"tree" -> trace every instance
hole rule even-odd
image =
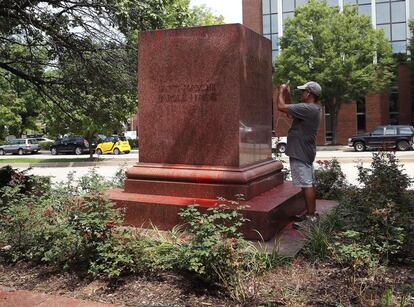
[[[0,139],[3,139],[8,134],[21,135],[27,129],[37,130],[37,120],[41,110],[41,106],[44,101],[41,96],[38,95],[30,83],[20,79],[14,75],[13,75],[1,69],[0,70]]]
[[[362,98],[368,94],[378,92],[387,88],[394,77],[394,61],[390,44],[385,37],[383,30],[373,30],[369,17],[358,15],[356,8],[347,6],[340,12],[338,7],[331,7],[325,2],[310,0],[308,4],[297,9],[293,18],[287,20],[281,42],[282,51],[276,62],[275,67],[274,81],[280,85],[290,79],[293,86],[298,85],[310,80],[316,81],[321,84],[323,91],[322,101],[331,115],[331,124],[333,135],[333,143],[336,143],[336,125],[339,111],[342,104],[351,102]]]
[[[224,16],[222,15],[217,16],[212,12],[210,8],[208,8],[205,4],[199,6],[195,6],[191,9],[192,19],[193,17],[192,25],[197,26],[204,26],[217,25],[224,24]]]

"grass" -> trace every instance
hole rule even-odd
[[[10,159],[0,159],[0,165],[5,164],[3,165],[14,164],[33,164],[50,163],[79,162],[98,162],[103,161],[103,159],[95,158],[89,159],[91,158],[56,158],[52,159],[44,158],[46,159],[32,158],[14,158]]]

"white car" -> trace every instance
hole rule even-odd
[[[284,153],[286,151],[287,145],[287,137],[285,136],[281,136],[283,137],[272,137],[272,149],[274,149],[278,152],[280,153]]]

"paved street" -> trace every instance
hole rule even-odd
[[[316,160],[328,160],[333,158],[337,158],[341,165],[343,171],[347,177],[348,181],[357,185],[357,170],[356,166],[360,163],[367,167],[369,166],[373,152],[367,152],[357,153],[343,146],[342,150],[329,150],[325,147],[317,152]],[[121,167],[126,168],[132,166],[138,159],[138,152],[135,151],[127,155],[106,155],[100,156],[105,160],[94,167],[97,173],[101,175],[110,177],[114,175]],[[72,166],[56,167],[39,167],[34,164],[30,173],[45,176],[51,176],[53,182],[66,181],[69,173],[74,173],[76,178],[86,174],[91,170],[92,166],[80,166],[80,163],[72,163]],[[414,151],[408,151],[404,152],[397,152],[396,154],[408,175],[414,178]],[[28,155],[22,157],[44,158],[56,158],[56,156],[41,154],[36,155]],[[19,156],[13,155],[9,155],[0,157],[0,161],[12,158],[19,158]],[[79,158],[79,156],[65,155],[59,155],[58,158]],[[288,168],[288,156],[282,155],[281,159]],[[27,168],[28,165],[18,166],[15,167],[22,169]],[[82,154],[81,158],[88,157]]]
[[[89,154],[76,155],[72,154],[67,154],[51,155],[51,153],[47,151],[41,151],[40,153],[34,154],[20,155],[22,156],[12,154],[8,154],[0,157],[0,162],[4,159],[21,159],[25,158],[42,159],[84,159],[89,157]],[[128,154],[119,154],[121,155],[108,154],[100,155],[99,158],[106,160],[113,160],[117,159],[122,160],[136,160],[138,152],[138,150],[133,150]],[[98,157],[98,155],[94,154],[94,157]]]

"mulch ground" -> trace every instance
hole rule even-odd
[[[130,276],[122,278],[115,282],[97,279],[72,273],[57,272],[52,268],[44,266],[35,266],[25,263],[19,263],[15,265],[9,265],[0,261],[0,285],[21,290],[26,290],[120,305],[125,306],[242,306],[227,298],[217,290],[207,288],[187,276],[173,272],[165,272],[161,274],[144,276]],[[378,306],[382,296],[386,290],[391,289],[395,295],[391,298],[396,305],[400,305],[401,299],[407,292],[414,296],[414,267],[406,266],[400,266],[377,270],[374,275],[369,278],[359,278],[349,271],[327,263],[321,264],[313,264],[300,257],[291,264],[274,269],[258,279],[251,291],[254,295],[252,300],[243,306]],[[414,299],[410,300],[406,306],[414,306]]]

